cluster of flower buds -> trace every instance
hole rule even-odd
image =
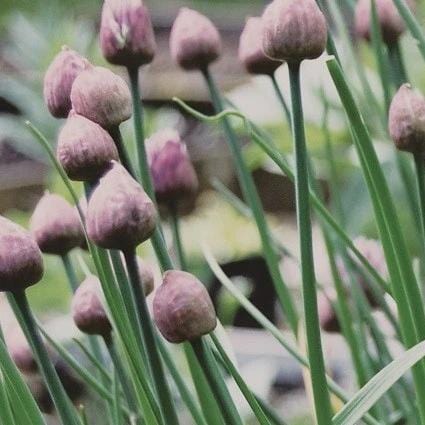
[[[156,133],[147,140],[146,144],[149,166],[157,199],[159,203],[171,206],[177,206],[178,203],[186,198],[190,198],[194,196],[198,188],[198,179],[192,163],[188,154],[186,146],[182,141],[177,131],[169,129]]]
[[[383,40],[388,46],[396,43],[405,30],[405,24],[396,7],[393,0],[375,0],[378,21],[380,28]],[[371,39],[372,13],[372,0],[359,0],[356,5],[355,18],[355,30],[358,37],[368,41]],[[414,10],[415,4],[413,0],[407,0],[407,3],[410,8]]]
[[[216,313],[210,297],[204,285],[196,278],[191,274],[180,271],[173,270],[165,272],[162,284],[156,292],[153,304],[154,319],[161,333],[169,342],[176,343],[195,340],[213,331],[217,324]]]
[[[239,47],[239,60],[244,66],[247,72],[251,74],[266,75],[273,75],[277,68],[281,67],[281,62],[272,59],[266,56],[263,50],[262,40],[263,28],[262,18],[258,17],[252,17],[247,19],[246,24],[240,38]]]
[[[222,44],[220,35],[217,29],[211,21],[205,16],[194,10],[187,8],[182,8],[179,13],[172,27],[170,38],[170,49],[173,60],[185,70],[202,70],[206,68],[213,62],[219,58],[222,50]]]
[[[392,101],[389,112],[389,133],[395,144],[398,149],[416,154],[423,155],[425,152],[425,98],[422,94],[415,90],[408,84],[404,84],[399,89]]]
[[[84,333],[92,335],[99,335],[105,338],[109,338],[112,331],[112,327],[102,302],[102,294],[101,285],[99,279],[94,275],[86,278],[77,289],[73,297],[72,304],[72,316],[77,327]]]
[[[23,291],[27,288],[39,282],[42,278],[44,269],[41,251],[29,232],[18,225],[5,218],[0,215],[0,292],[5,291],[16,292]]]
[[[265,10],[262,18],[263,22],[263,48],[266,55],[271,58],[277,60],[295,64],[307,59],[314,59],[320,56],[324,52],[327,41],[327,26],[325,17],[317,5],[315,0],[274,0]]]
[[[82,225],[76,209],[68,203],[65,199],[58,195],[46,192],[37,204],[30,221],[30,230],[40,249],[44,253],[62,256],[66,254],[73,249],[81,246],[84,239],[84,235]]]

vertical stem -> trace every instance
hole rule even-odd
[[[70,254],[68,253],[61,256],[61,257],[63,264],[68,280],[72,293],[75,293],[78,287],[78,280],[74,269],[71,260]]]
[[[174,206],[170,206],[169,211],[170,209],[170,222],[172,230],[174,243],[180,268],[180,269],[187,272],[187,264],[183,246],[181,237],[179,220],[177,212],[177,208]]]
[[[129,172],[136,179],[136,175],[130,159],[124,145],[121,133],[119,128],[120,127],[116,126],[109,129],[109,132],[114,141],[117,148],[120,160],[122,164]]]
[[[260,236],[265,259],[280,303],[295,336],[297,332],[298,315],[296,310],[289,290],[282,277],[279,266],[279,259],[274,247],[274,245],[266,219],[253,178],[245,163],[241,149],[235,133],[228,119],[224,117],[223,125],[230,150],[234,159],[239,181],[246,201],[251,208]],[[224,109],[222,99],[211,74],[208,69],[204,69],[203,74],[209,90],[213,104],[217,113]]]
[[[54,367],[51,362],[36,325],[35,320],[31,312],[25,292],[14,292],[12,295],[21,314],[26,327],[26,331],[27,336],[30,340],[29,342],[33,350],[51,396],[63,425],[75,425],[79,424],[72,405],[62,385]]]
[[[399,42],[387,44],[390,62],[391,64],[395,88],[398,89],[400,86],[408,81],[407,73],[404,65],[400,48]]]
[[[289,64],[293,121],[293,131],[296,165],[296,196],[298,228],[300,237],[301,270],[303,285],[303,293],[305,324],[307,339],[308,356],[311,370],[311,377],[316,416],[318,425],[328,425],[332,423],[332,413],[329,395],[326,382],[326,378],[319,323],[312,242],[312,234],[310,214],[309,183],[308,171],[307,152],[304,129],[300,81],[300,63]]]
[[[234,405],[231,397],[220,375],[216,364],[214,364],[214,360],[205,343],[202,339],[198,339],[191,342],[192,347],[205,374],[212,390],[222,410],[226,425],[242,425],[242,421],[239,416]]]
[[[145,341],[147,352],[153,373],[153,376],[157,391],[157,394],[161,403],[163,416],[167,425],[178,425],[178,420],[174,404],[168,384],[166,380],[164,368],[160,357],[155,337],[155,333],[148,309],[140,278],[136,258],[135,250],[129,250],[124,253],[127,269],[135,299],[139,302],[137,304],[139,311],[139,317]]]
[[[424,158],[423,153],[415,153],[414,156],[416,170],[417,182],[419,197],[420,202],[419,203],[421,219],[421,229],[423,237],[423,241],[425,241],[425,169]]]
[[[275,93],[279,100],[284,110],[285,116],[287,123],[291,129],[292,122],[291,124],[291,113],[289,108],[285,100],[281,90],[275,76],[275,74],[274,74],[270,76],[275,92]]]

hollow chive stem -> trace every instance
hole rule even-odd
[[[131,386],[127,378],[127,374],[122,364],[120,357],[117,352],[111,333],[108,335],[103,336],[104,342],[109,354],[118,379],[120,383],[126,400],[130,408],[133,413],[137,413],[136,408],[136,403]]]
[[[176,425],[179,423],[171,393],[165,375],[164,367],[161,360],[155,336],[155,332],[153,326],[148,309],[139,274],[135,250],[127,250],[124,254],[126,264],[132,290],[137,303],[139,316],[147,351],[148,356],[152,370],[158,397],[161,403],[164,419],[167,425]]]
[[[222,410],[222,412],[226,425],[242,425],[243,423],[235,407],[231,397],[214,361],[211,353],[206,345],[205,341],[201,339],[198,339],[191,342],[192,347],[209,383],[215,397]]]
[[[276,95],[280,103],[283,108],[285,116],[287,123],[291,129],[292,122],[291,121],[291,113],[282,92],[276,79],[275,73],[274,75],[273,73],[270,77]]]
[[[68,280],[72,293],[75,293],[78,287],[78,281],[69,253],[62,255],[61,258],[65,271]]]
[[[238,178],[241,185],[244,197],[251,209],[258,228],[262,244],[265,259],[268,266],[279,301],[288,320],[290,326],[295,336],[297,333],[298,315],[288,288],[284,281],[280,272],[279,263],[279,259],[274,247],[270,232],[253,178],[245,163],[241,148],[238,142],[237,137],[227,117],[223,117],[223,126],[230,150],[234,159]],[[224,109],[223,101],[212,76],[207,67],[202,72],[208,87],[210,94],[216,113],[221,113]]]
[[[296,169],[296,200],[301,262],[301,273],[303,285],[303,297],[308,356],[311,374],[311,379],[316,416],[318,425],[328,425],[332,423],[332,412],[329,394],[327,387],[324,361],[321,340],[318,311],[312,242],[312,235],[310,211],[308,164],[301,94],[300,77],[300,63],[291,63],[289,68],[292,108],[292,122]]]
[[[136,175],[130,159],[129,157],[123,141],[121,132],[118,126],[116,126],[109,129],[109,132],[114,141],[117,148],[120,160],[122,164],[135,179]]]
[[[25,326],[25,333],[29,340],[29,344],[33,349],[36,358],[57,411],[63,425],[79,425],[79,421],[72,405],[62,385],[55,369],[51,362],[38,330],[35,320],[30,309],[26,295],[24,291],[12,293],[12,296],[19,311]]]

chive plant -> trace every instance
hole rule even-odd
[[[217,115],[207,117],[175,98],[179,106],[205,123],[222,123],[244,199],[237,198],[221,181],[212,186],[238,211],[257,225],[265,258],[292,340],[273,324],[239,290],[223,272],[207,246],[203,246],[206,262],[226,290],[302,366],[308,368],[312,393],[311,420],[319,425],[380,424],[400,423],[425,425],[425,344],[425,316],[420,287],[389,184],[372,141],[372,130],[392,139],[397,149],[413,155],[397,154],[395,158],[410,205],[412,220],[417,220],[422,247],[425,252],[425,191],[424,168],[425,138],[425,97],[408,83],[400,40],[407,28],[417,42],[420,53],[425,57],[425,35],[413,11],[413,2],[400,0],[367,0],[336,2],[305,0],[273,0],[262,17],[248,19],[240,39],[239,59],[249,74],[269,77],[293,137],[294,165],[278,148],[275,139],[233,107],[227,110],[211,66],[223,53],[220,32],[206,16],[185,7],[179,12],[170,34],[171,58],[186,71],[201,72]],[[251,416],[262,425],[290,423],[250,389],[216,330],[218,319],[206,287],[191,272],[181,228],[181,212],[198,191],[198,178],[183,140],[175,129],[162,130],[146,139],[139,70],[154,59],[156,43],[148,8],[141,0],[105,0],[100,25],[100,47],[107,62],[126,68],[130,84],[107,68],[97,66],[65,46],[46,71],[43,94],[49,111],[55,118],[67,118],[58,138],[56,155],[40,130],[28,122],[29,130],[42,145],[64,183],[76,208],[57,195],[45,193],[33,213],[29,232],[0,216],[0,291],[4,291],[24,333],[54,405],[60,425],[93,425],[83,406],[74,406],[55,368],[45,340],[82,381],[105,402],[105,424],[177,425],[190,416],[197,425],[248,424],[226,382],[231,378],[249,406]],[[333,202],[327,207],[314,175],[315,159],[307,149],[302,101],[304,61],[316,59],[326,50],[330,56],[324,69],[329,72],[347,117],[347,128],[355,148],[373,209],[380,240],[372,242],[352,236],[347,229],[348,216],[342,207],[343,182],[336,164],[338,159],[327,120],[330,104],[322,92],[325,115],[322,126]],[[298,309],[279,266],[280,254],[293,256],[270,227],[231,117],[241,119],[248,137],[295,184],[303,310]],[[83,365],[39,325],[28,302],[25,289],[41,281],[43,269],[42,253],[60,256],[74,297],[72,311],[76,325],[89,336],[89,345],[76,341],[89,365]],[[0,331],[0,419],[5,425],[48,424],[12,360]],[[328,318],[336,322],[349,347],[358,391],[350,395],[327,374],[322,344]],[[372,91],[367,72],[346,29],[341,5],[354,12],[356,35],[370,42],[382,88],[382,98]],[[314,218],[321,227],[337,299],[328,300],[315,276],[312,228]],[[163,277],[153,297],[152,314],[146,300],[152,280],[135,254],[138,246],[151,240]],[[137,162],[128,154],[119,125],[133,116]],[[87,278],[80,284],[71,251],[82,248],[88,249],[89,268],[80,257],[80,265]],[[157,208],[167,212],[176,259],[171,256]],[[289,78],[291,106],[287,104],[275,74],[280,65]],[[183,373],[169,344],[181,345],[191,376]],[[379,308],[392,327],[388,332],[381,329],[372,313]],[[350,85],[346,58],[353,62],[360,86]],[[72,181],[85,184],[86,205],[80,203]],[[406,350],[396,359],[389,346],[396,339]],[[337,413],[329,394],[335,395],[344,405]],[[377,128],[369,129],[365,117],[377,117]],[[413,384],[402,376],[411,369]],[[398,312],[391,310],[389,300],[394,300]],[[306,356],[302,352],[301,342],[306,341]],[[325,16],[331,16],[334,25],[329,25]]]

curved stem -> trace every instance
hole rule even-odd
[[[178,425],[178,420],[174,404],[168,384],[166,380],[165,373],[156,342],[155,333],[148,309],[139,274],[135,251],[130,249],[129,251],[124,252],[125,260],[132,290],[137,303],[138,311],[148,356],[150,363],[157,392],[158,397],[161,403],[163,416],[167,425]]]
[[[25,326],[25,333],[33,350],[41,371],[45,380],[48,389],[63,425],[79,425],[79,421],[76,416],[74,409],[65,391],[54,367],[49,357],[40,335],[34,318],[31,312],[25,291],[12,293],[12,296],[20,313]]]
[[[218,369],[208,348],[205,341],[200,338],[191,342],[192,347],[205,374],[212,390],[222,410],[226,425],[242,425],[243,423],[235,407],[231,397],[224,382],[218,371]]]
[[[290,326],[295,336],[297,333],[298,315],[288,287],[284,281],[279,268],[279,258],[275,250],[270,231],[253,178],[244,160],[241,148],[238,141],[235,133],[227,117],[223,117],[223,126],[226,136],[234,161],[239,180],[245,199],[250,207],[257,225],[261,240],[265,259],[280,303],[287,318]],[[208,87],[215,109],[217,113],[222,112],[224,109],[222,98],[208,69],[203,69],[203,75]]]
[[[303,286],[303,296],[308,355],[311,373],[311,379],[316,416],[318,425],[328,425],[332,423],[332,411],[327,387],[324,361],[321,340],[318,311],[312,242],[312,236],[310,212],[309,185],[307,153],[304,128],[300,80],[300,63],[296,64],[289,64],[289,70],[291,90],[293,131],[296,165],[296,199],[298,228],[300,241],[301,271]]]

